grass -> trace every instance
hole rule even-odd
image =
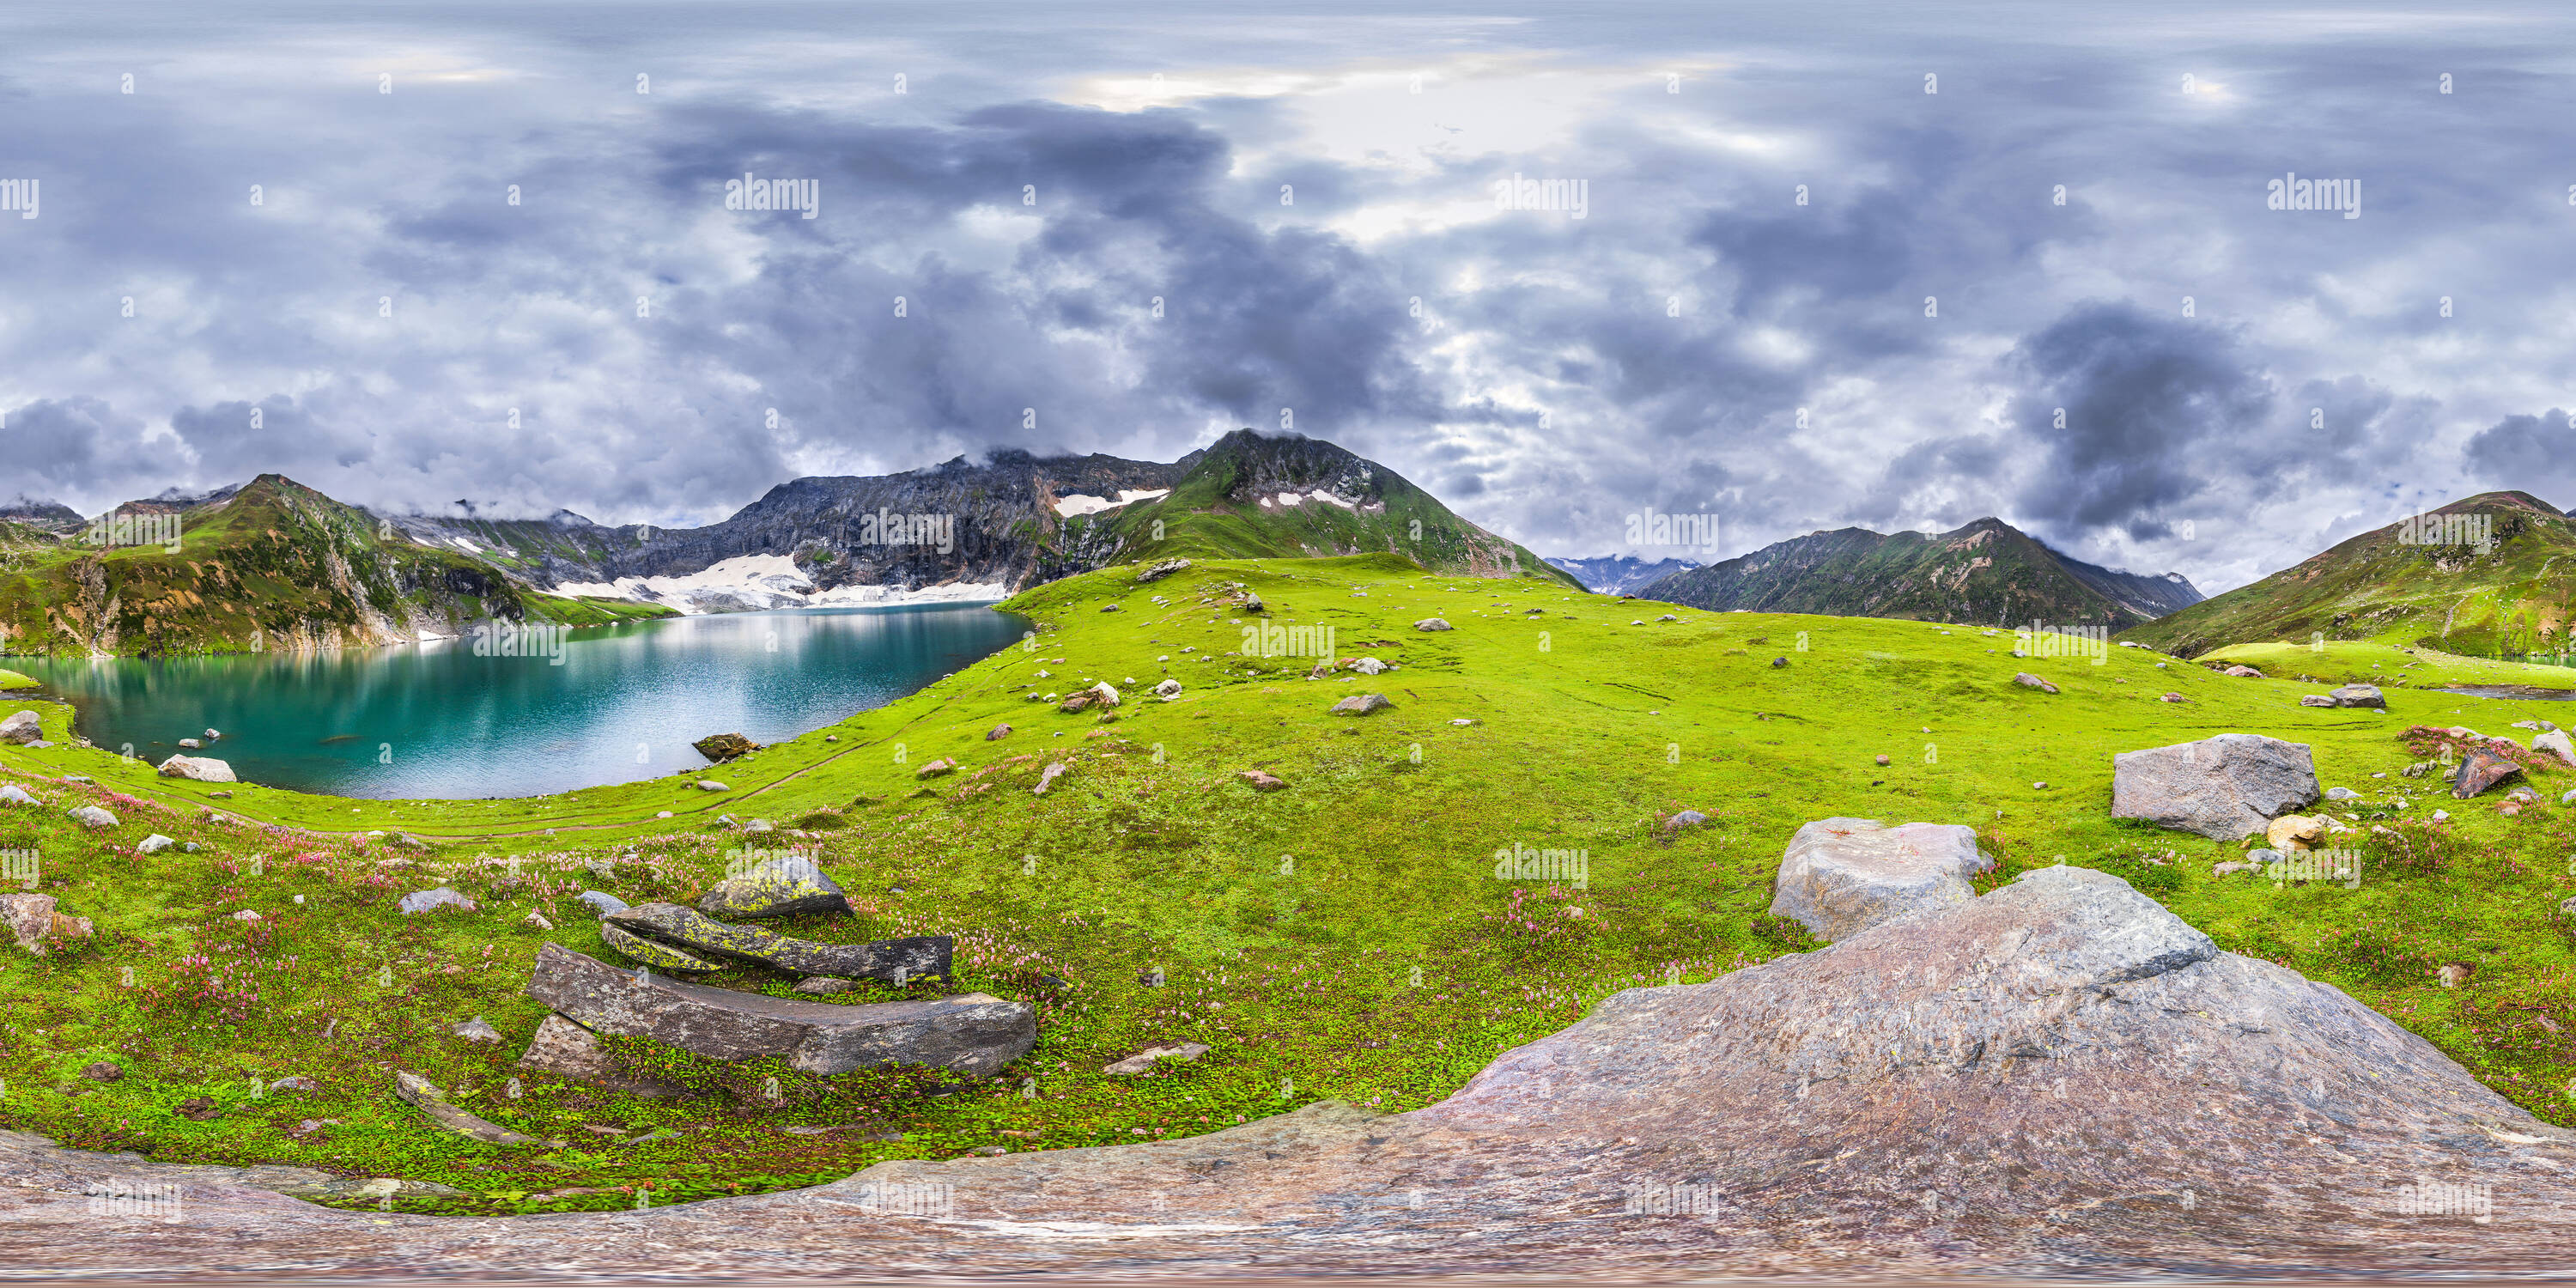
[[[2569,708],[2389,689],[2390,714],[2299,707],[2300,683],[2236,679],[2143,650],[2114,648],[2104,661],[2011,659],[2012,636],[1908,621],[1698,612],[1574,593],[1553,582],[1442,577],[1382,557],[1208,562],[1142,587],[1125,566],[1039,587],[1006,605],[1040,622],[1040,634],[902,700],[725,765],[723,794],[693,788],[695,774],[510,801],[352,801],[243,786],[229,799],[87,747],[0,748],[0,776],[41,796],[45,809],[0,809],[0,848],[38,851],[41,885],[101,933],[47,959],[0,948],[0,1125],[172,1161],[277,1162],[450,1184],[466,1198],[394,1200],[403,1210],[490,1212],[615,1207],[832,1180],[880,1159],[1092,1145],[1194,1134],[1332,1097],[1395,1112],[1439,1100],[1503,1050],[1559,1029],[1620,988],[1704,979],[1812,944],[1765,914],[1781,849],[1797,825],[1832,814],[1970,824],[2011,876],[2061,859],[2117,872],[2232,949],[2288,963],[2396,1017],[2543,1119],[2575,1126],[2576,957],[2552,910],[2572,892],[2571,772],[2537,771],[2547,804],[2516,818],[2460,801],[2440,826],[2399,731],[2416,722],[2502,728]],[[957,934],[957,990],[983,990],[1039,1007],[1040,1046],[998,1080],[966,1083],[898,1069],[816,1078],[630,1053],[714,1094],[659,1103],[515,1074],[510,1065],[544,1012],[520,991],[545,940],[617,961],[572,893],[691,900],[738,849],[810,843],[860,915],[798,919],[783,930],[831,940]],[[2243,848],[2108,818],[2111,755],[2238,730],[2310,742],[2324,783],[2357,789],[2364,881],[2283,886],[2211,870]],[[1305,679],[1312,657],[1237,657],[1249,618],[1225,601],[1240,581],[1283,627],[1332,627],[1338,654],[1397,663],[1376,678]],[[441,1134],[390,1092],[396,1067],[427,1074],[471,1110],[564,1146],[510,1151]],[[1583,850],[1586,885],[1495,880],[1497,849]],[[1150,1044],[1188,1039],[1213,1047],[1200,1061],[1126,1079],[1099,1069]],[[1104,679],[1126,696],[1110,720],[1026,699]],[[481,910],[401,917],[393,899],[441,883],[471,895]],[[1359,720],[1325,713],[1349,692],[1382,692],[1395,708]],[[448,1036],[447,1026],[480,1014],[508,1038],[497,1049]],[[120,826],[90,834],[62,815],[81,802],[114,810]],[[83,1095],[77,1069],[105,1057],[132,1071]],[[252,1077],[313,1076],[320,1092],[249,1092]],[[2430,971],[2454,959],[2479,967],[2467,987],[2439,988]],[[715,982],[780,992],[790,980],[745,968]],[[720,815],[805,830],[746,838]],[[202,848],[136,854],[154,830]],[[1711,823],[1667,834],[1659,820],[1688,807]],[[1265,795],[1237,776],[1258,767],[1291,784]],[[197,1096],[224,1110],[205,1123],[172,1112]],[[1072,766],[1044,798],[1030,791],[1052,761]],[[62,743],[70,713],[30,701]],[[2056,696],[2010,683],[2025,668],[2055,682]],[[914,770],[944,756],[963,769],[925,782]],[[1149,696],[1166,672],[1186,687],[1175,702]]]
[[[31,677],[10,670],[0,669],[0,692],[37,687],[38,682]]]
[[[2335,684],[2357,682],[2427,689],[2442,687],[2508,685],[2576,692],[2576,668],[2462,656],[2423,647],[2367,641],[2327,641],[2321,644],[2261,643],[2232,646],[2211,651],[2197,661],[2250,665],[2274,678],[2312,677]]]

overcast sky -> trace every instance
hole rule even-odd
[[[1551,555],[1700,553],[1626,544],[1627,517],[1646,510],[1719,515],[1722,558],[1821,527],[1944,529],[1994,513],[2082,557],[2227,589],[2429,503],[2508,486],[2576,506],[2576,72],[2568,6],[2318,6],[1885,3],[1466,5],[223,4],[14,3],[0,10],[0,180],[36,180],[37,212],[0,211],[0,485],[95,512],[121,499],[281,472],[350,502],[433,509],[455,499],[666,525],[715,520],[796,475],[894,472],[1008,445],[1168,460],[1235,426],[1292,427],[1387,463],[1482,523]],[[2267,182],[2296,176],[2357,184],[2358,212],[2267,209]],[[727,180],[812,180],[815,213],[727,210]],[[1502,209],[1496,182],[1581,180],[1581,210]]]

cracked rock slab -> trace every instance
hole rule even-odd
[[[988,1076],[1032,1049],[1036,1033],[1034,1012],[1024,1004],[971,993],[934,1000],[852,1005],[782,998],[635,975],[548,942],[540,950],[527,994],[593,1033],[650,1038],[712,1059],[740,1061],[783,1055],[797,1069],[822,1075],[893,1064],[922,1064]]]
[[[869,978],[902,983],[927,976],[948,977],[955,943],[951,936],[921,936],[851,945],[827,943],[779,935],[759,927],[730,925],[674,904],[657,902],[610,913],[603,917],[603,927],[610,926],[700,954],[767,966],[799,975]]]

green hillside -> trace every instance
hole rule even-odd
[[[450,634],[467,623],[499,617],[579,625],[666,615],[669,610],[619,601],[565,599],[525,590],[465,553],[421,546],[364,513],[276,475],[264,475],[227,499],[179,510],[130,507],[120,515],[147,539],[136,545],[74,538],[0,543],[0,652],[27,654],[181,654],[382,644],[406,639],[426,625]],[[176,543],[166,540],[166,522],[177,523]]]
[[[2115,872],[2233,950],[2273,959],[2343,988],[2434,1043],[2503,1094],[2552,1122],[2576,1125],[2576,954],[2554,908],[2573,893],[2576,770],[2532,769],[2543,803],[2514,817],[2399,774],[2428,753],[2400,735],[2411,724],[2505,726],[2576,713],[2569,703],[2484,701],[2390,686],[2390,713],[2299,706],[2305,683],[2236,679],[2129,648],[2100,664],[2012,659],[1977,631],[1879,618],[1643,611],[1543,581],[1436,576],[1381,555],[1326,560],[1217,561],[1139,586],[1127,565],[1036,588],[1011,602],[1041,633],[904,699],[726,764],[721,794],[693,788],[697,774],[507,801],[360,801],[166,780],[102,750],[0,746],[0,777],[42,803],[0,810],[0,848],[41,855],[40,885],[99,933],[46,959],[0,945],[0,1126],[168,1161],[280,1162],[453,1186],[456,1197],[393,1199],[396,1209],[480,1213],[620,1207],[834,1180],[874,1161],[1178,1138],[1334,1097],[1393,1112],[1445,1097],[1499,1052],[1564,1026],[1621,988],[1713,977],[1806,945],[1764,914],[1785,841],[1801,823],[1837,815],[1968,824],[2003,865],[1985,886],[2059,860]],[[982,990],[1038,1007],[1040,1045],[998,1081],[942,1084],[920,1073],[803,1074],[638,1061],[709,1088],[706,1100],[645,1101],[514,1072],[542,1009],[520,992],[545,941],[618,961],[574,893],[690,900],[746,845],[814,845],[858,913],[791,919],[788,932],[845,942],[931,932],[958,936],[956,991]],[[2365,863],[2358,887],[2216,874],[2241,848],[2107,817],[2112,755],[2227,732],[2263,732],[2312,744],[2323,784],[2362,793],[2338,808]],[[1395,663],[1380,676],[1307,679],[1314,657],[1245,657],[1238,582],[1285,628],[1332,626],[1340,653]],[[426,1074],[474,1112],[563,1145],[512,1151],[441,1133],[390,1093],[397,1068]],[[1496,880],[1495,852],[1520,847],[1584,851],[1584,884]],[[1212,1046],[1201,1060],[1136,1079],[1100,1073],[1148,1044],[1187,1039]],[[1027,699],[1101,678],[1127,694],[1109,718]],[[401,917],[392,900],[444,883],[480,909]],[[1326,714],[1337,697],[1381,692],[1394,708],[1359,720]],[[115,812],[116,827],[83,831],[63,811],[91,803]],[[250,1075],[315,1078],[318,1091],[249,1091]],[[51,739],[67,744],[68,709],[27,701]],[[715,982],[778,992],[784,978],[731,969]],[[502,1032],[497,1046],[447,1032],[478,1015]],[[2440,987],[2434,967],[2474,964],[2468,985]],[[114,1083],[76,1076],[101,1058],[128,1070]],[[153,831],[201,849],[138,853]],[[1263,794],[1239,777],[1258,767],[1288,784]],[[2013,684],[2023,668],[2054,681],[2057,695]],[[1167,673],[1185,688],[1167,703],[1147,691]],[[964,762],[944,778],[915,775],[936,757]],[[1409,623],[1436,613],[1457,629],[1416,633]],[[1042,767],[1070,768],[1038,797]]]
[[[2554,507],[2524,492],[2480,493],[2429,513],[2478,521],[2493,539],[2490,548],[2450,543],[2425,544],[2401,540],[2401,524],[2391,524],[2355,537],[2283,571],[2125,632],[2122,637],[2188,658],[2233,645],[2269,642],[2366,641],[2477,656],[2555,655],[2568,648],[2569,608],[2576,591],[2576,524]]]
[[[1121,560],[1150,562],[1174,558],[1306,558],[1389,552],[1432,571],[1473,576],[1534,575],[1580,591],[1580,582],[1525,549],[1459,517],[1438,499],[1386,468],[1323,440],[1266,436],[1247,429],[1227,434],[1201,453],[1168,496],[1095,516],[1067,518],[1058,544],[1079,550],[1091,529],[1104,529],[1122,543]]]

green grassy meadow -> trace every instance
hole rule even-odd
[[[38,795],[44,808],[0,808],[0,850],[36,851],[40,886],[99,933],[44,959],[0,946],[0,1125],[168,1161],[275,1162],[452,1185],[464,1198],[393,1200],[410,1211],[491,1212],[617,1207],[823,1182],[883,1159],[1105,1144],[1194,1134],[1332,1097],[1395,1112],[1438,1101],[1501,1051],[1562,1028],[1618,989],[1716,975],[1812,944],[1763,917],[1782,847],[1799,824],[1834,815],[1970,824],[2004,866],[1989,882],[2059,861],[2114,871],[2235,951],[2271,958],[2344,988],[2427,1038],[2535,1115],[2576,1126],[2576,955],[2553,909],[2576,889],[2576,770],[2540,773],[2544,804],[2515,818],[2404,778],[2406,726],[2561,718],[2576,705],[2388,690],[2390,713],[2300,707],[2297,672],[2348,679],[2416,657],[2343,644],[2250,681],[2136,648],[2089,659],[2012,659],[2012,634],[1897,620],[1706,612],[1576,593],[1551,579],[1432,576],[1391,555],[1309,560],[1208,561],[1144,586],[1123,566],[1041,586],[1004,605],[1042,623],[1039,635],[902,700],[714,769],[551,796],[489,801],[360,801],[179,782],[97,749],[0,747],[0,779]],[[910,992],[985,991],[1039,1007],[1039,1047],[997,1080],[969,1081],[898,1069],[820,1077],[627,1053],[709,1094],[657,1102],[513,1073],[543,1008],[520,993],[543,941],[614,960],[576,891],[692,901],[742,848],[813,845],[860,915],[787,919],[780,931],[834,940],[956,934],[957,978]],[[2258,732],[2312,743],[2322,783],[2364,793],[2345,807],[2366,860],[2359,888],[2212,874],[2244,848],[2108,818],[2112,754],[2227,732]],[[1240,581],[1282,629],[1331,627],[1335,654],[1396,664],[1378,677],[1305,678],[1316,658],[1236,656],[1253,618],[1225,601]],[[444,1134],[391,1093],[395,1069],[424,1073],[473,1112],[564,1145],[508,1150]],[[1584,885],[1495,879],[1498,849],[1582,850]],[[1158,1042],[1208,1042],[1201,1060],[1123,1079],[1100,1067]],[[1100,678],[1125,695],[1112,715],[1066,714],[1025,694],[1068,694]],[[446,883],[481,909],[400,916],[398,896]],[[1381,692],[1395,707],[1360,719],[1325,714],[1337,698]],[[709,982],[783,993],[793,978],[744,967]],[[498,1047],[449,1036],[447,1026],[480,1015],[506,1035]],[[54,741],[68,744],[69,710],[25,697]],[[101,803],[121,824],[84,832],[63,811]],[[129,1069],[106,1085],[75,1076],[98,1058]],[[2447,960],[2478,967],[2456,990],[2432,979]],[[202,848],[137,854],[154,831]],[[1237,775],[1254,768],[1290,784],[1261,794]],[[202,1123],[173,1112],[198,1097],[222,1110]],[[316,1078],[320,1091],[266,1091],[288,1074]],[[2017,669],[2053,680],[2056,696],[2012,684]],[[1709,824],[1669,833],[1661,821],[1689,808]],[[1052,761],[1071,766],[1043,798],[1031,791]],[[915,770],[946,756],[963,767],[924,781]],[[1166,674],[1185,685],[1177,701],[1149,695]]]

